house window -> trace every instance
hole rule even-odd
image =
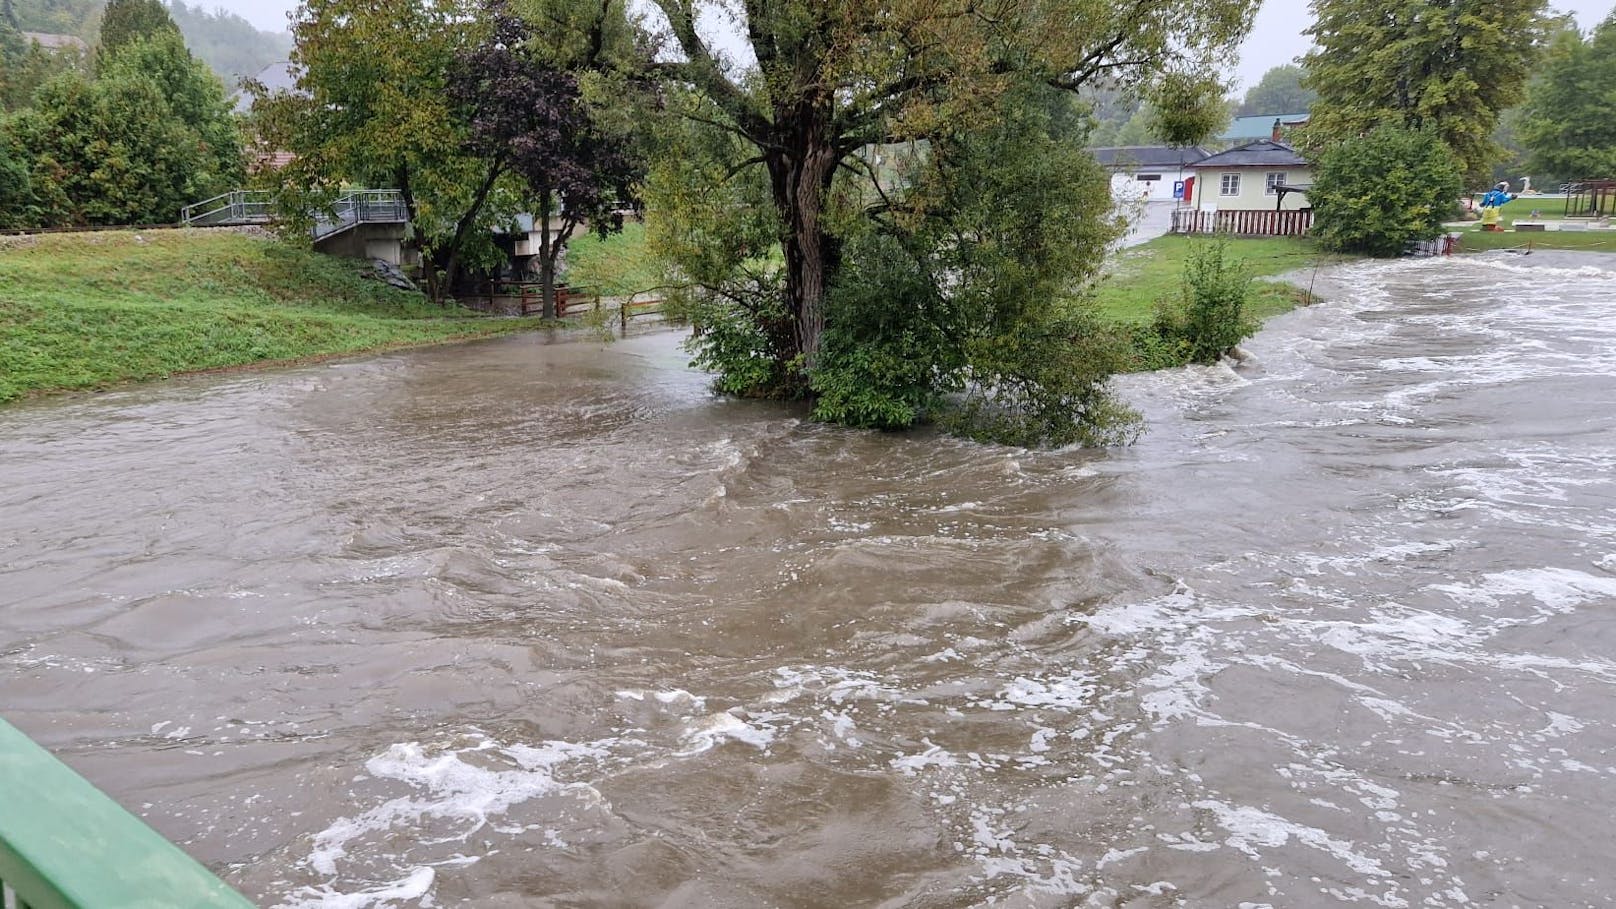
[[[1286,185],[1288,174],[1284,172],[1268,173],[1266,179],[1265,195],[1277,195],[1279,186]]]
[[[1241,175],[1237,173],[1226,173],[1221,175],[1220,195],[1226,197],[1239,196],[1241,192]]]

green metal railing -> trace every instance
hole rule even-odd
[[[251,909],[251,904],[204,868],[9,724],[0,719],[0,907],[22,909],[167,909],[184,906],[199,909]]]

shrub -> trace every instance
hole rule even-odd
[[[1462,191],[1461,163],[1435,134],[1385,125],[1368,134],[1336,144],[1322,155],[1314,186],[1308,194],[1315,211],[1314,235],[1324,248],[1381,257],[1402,256],[1413,243],[1434,239],[1442,233],[1442,221]]]
[[[1246,305],[1251,292],[1252,277],[1242,264],[1230,258],[1227,240],[1219,238],[1199,245],[1187,256],[1180,299],[1159,305],[1152,328],[1167,350],[1154,349],[1152,357],[1177,358],[1179,363],[1213,364],[1256,330],[1257,322],[1246,314]]]

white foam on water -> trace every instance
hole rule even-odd
[[[431,845],[468,841],[518,804],[542,797],[572,794],[595,794],[587,784],[557,782],[555,770],[566,763],[598,761],[607,757],[609,742],[586,744],[547,742],[541,745],[503,744],[476,733],[458,747],[412,743],[395,744],[365,763],[370,778],[405,783],[415,794],[393,798],[355,816],[338,819],[314,837],[310,856],[300,864],[331,880],[296,891],[283,906],[299,909],[354,909],[390,906],[401,900],[423,900],[429,896],[439,864],[471,864],[477,857],[460,855],[446,861],[411,861],[408,848],[403,854],[384,857],[399,876],[389,881],[361,880],[348,870],[351,849],[360,848],[366,862],[379,858],[372,839],[390,840],[396,836],[418,844],[428,826],[432,831]],[[499,832],[520,833],[522,827]],[[444,836],[443,826],[455,829]]]
[[[1616,272],[1592,266],[1585,266],[1574,268],[1534,265],[1522,265],[1512,260],[1494,256],[1481,256],[1479,257],[1466,257],[1463,261],[1465,265],[1522,276],[1530,277],[1535,280],[1552,277],[1596,280],[1605,282],[1616,281]]]
[[[871,672],[850,670],[842,668],[805,666],[807,667],[781,667],[774,670],[776,694],[768,699],[773,703],[786,704],[806,695],[838,705],[853,701],[896,701],[904,696],[900,690],[885,683]]]
[[[996,697],[976,704],[990,710],[1007,711],[1022,708],[1048,708],[1066,711],[1072,711],[1091,706],[1097,689],[1097,678],[1090,673],[1074,671],[1062,676],[1045,679],[1033,679],[1018,677],[1000,691]]]
[[[901,756],[890,760],[890,767],[908,777],[916,776],[920,771],[932,768],[952,768],[958,766],[959,762],[953,754],[923,738],[922,742],[929,747],[920,753]]]
[[[1075,624],[1085,624],[1098,631],[1115,636],[1131,635],[1182,624],[1183,613],[1197,605],[1194,591],[1181,584],[1172,594],[1147,600],[1115,606],[1105,606],[1089,615],[1071,615],[1066,621]]]
[[[766,753],[775,740],[778,731],[770,724],[770,720],[781,719],[784,715],[768,714],[750,716],[751,723],[730,713],[719,713],[697,723],[684,734],[681,741],[684,748],[675,755],[682,758],[698,755],[731,741],[747,745]]]
[[[1192,803],[1192,807],[1211,812],[1217,824],[1229,834],[1225,844],[1255,859],[1262,858],[1261,848],[1273,849],[1284,846],[1293,839],[1300,844],[1322,851],[1339,860],[1354,872],[1375,877],[1387,877],[1388,873],[1377,860],[1356,850],[1352,843],[1339,840],[1316,828],[1296,823],[1274,814],[1249,806],[1234,806],[1218,800],[1201,800]]]
[[[649,698],[664,706],[682,708],[697,712],[705,712],[707,697],[695,695],[683,689],[649,691],[636,689],[618,690],[614,694],[617,699],[644,703]]]
[[[346,893],[338,891],[329,885],[305,889],[281,906],[287,909],[389,909],[401,902],[419,901],[422,906],[430,905],[428,899],[436,879],[436,870],[431,867],[419,867],[401,880],[375,887]]]
[[[1616,578],[1592,575],[1578,570],[1549,567],[1491,573],[1475,583],[1466,585],[1433,585],[1431,589],[1446,593],[1458,600],[1496,606],[1505,598],[1529,598],[1553,613],[1565,613],[1594,600],[1616,600]]]

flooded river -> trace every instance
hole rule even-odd
[[[1350,266],[1330,280],[1330,302],[1270,322],[1247,365],[1127,378],[1122,387],[1151,430],[1127,451],[1027,453],[922,435],[874,435],[808,424],[784,407],[714,399],[668,333],[605,346],[518,338],[280,371],[199,378],[0,410],[0,712],[265,907],[1028,907],[1611,906],[1616,894],[1616,276],[1582,258],[1539,256]]]

